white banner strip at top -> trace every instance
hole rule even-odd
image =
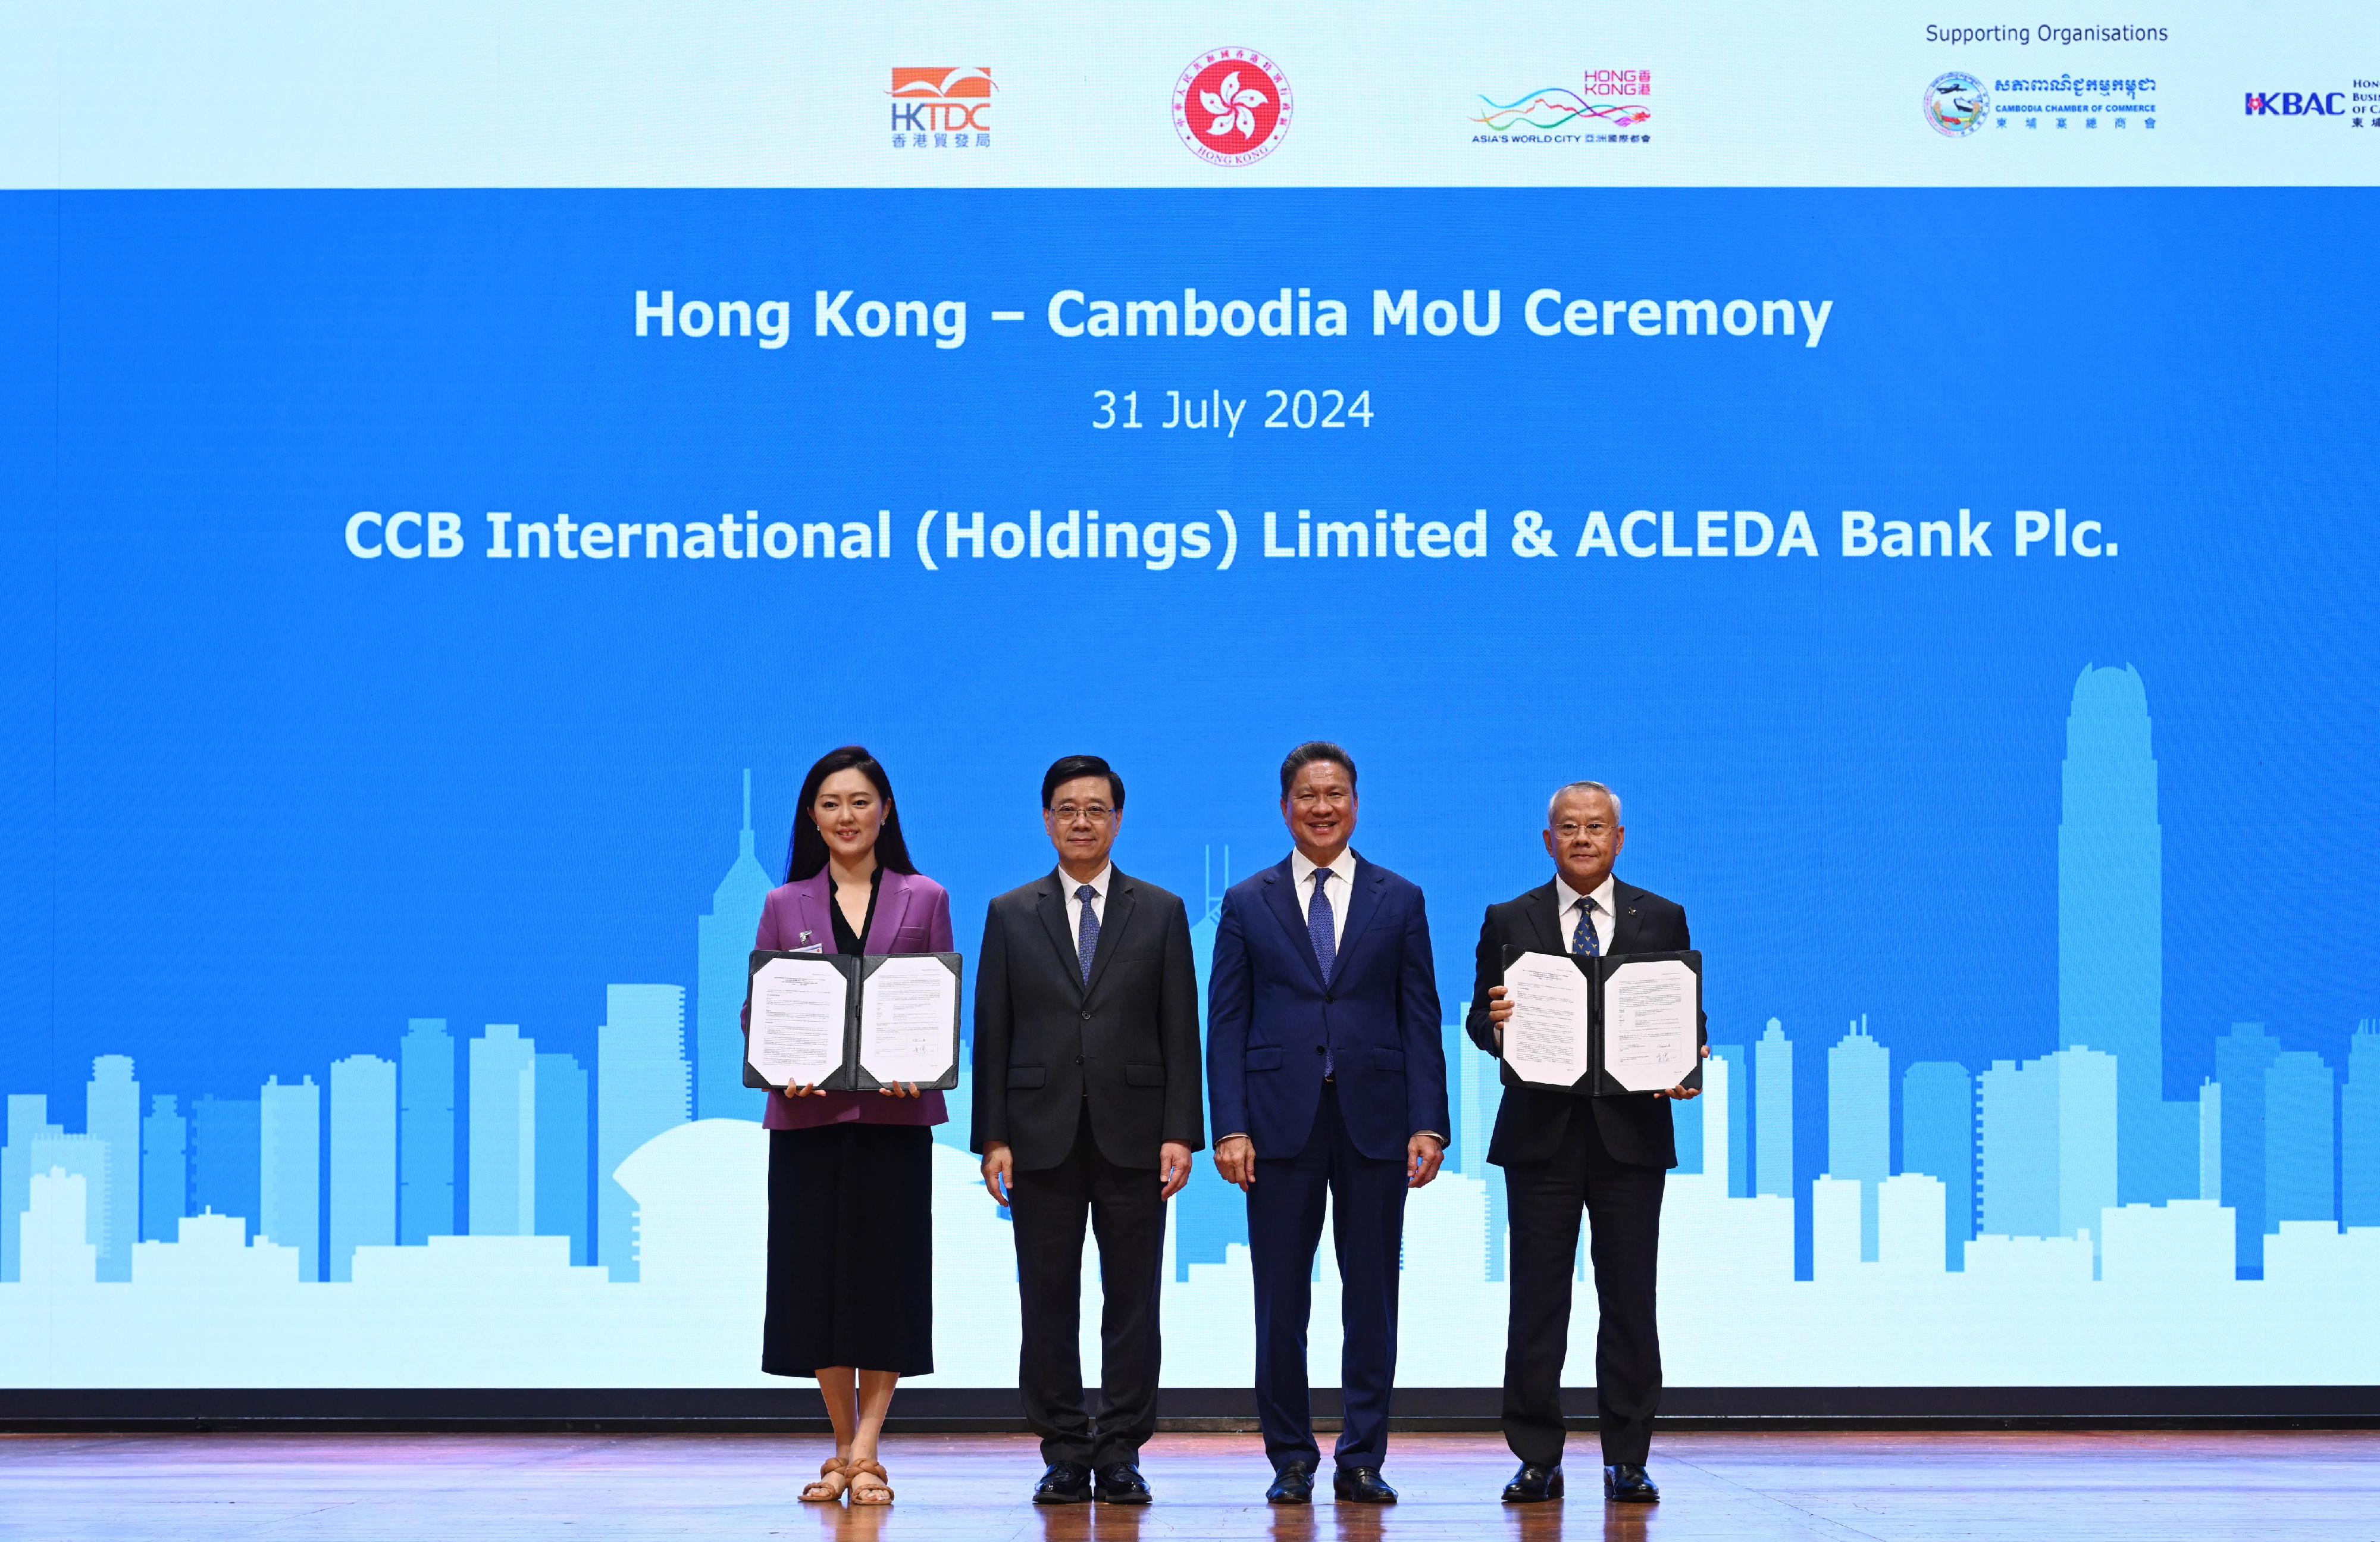
[[[1523,4],[1451,11],[1443,6],[1044,4],[1026,13],[946,0],[886,6],[691,0],[679,4],[234,0],[202,6],[0,0],[0,186],[18,188],[623,187],[844,188],[1353,186],[1870,187],[2370,185],[2380,166],[2380,6],[2364,0],[2045,6],[1989,0],[1678,5]]]

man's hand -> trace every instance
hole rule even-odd
[[[1167,1141],[1161,1145],[1160,1176],[1161,1186],[1160,1202],[1168,1201],[1181,1191],[1190,1178],[1192,1168],[1192,1152],[1185,1143]]]
[[[1681,1085],[1658,1095],[1675,1100],[1688,1100],[1701,1096],[1701,1088],[1688,1088]],[[1706,1045],[1701,1051],[1702,1057],[1706,1060],[1710,1055],[1710,1049]]]
[[[1013,1189],[1014,1159],[1012,1149],[1006,1143],[993,1142],[989,1144],[980,1164],[980,1172],[987,1190],[996,1201],[1003,1205],[1010,1205]]]
[[[1445,1145],[1436,1136],[1427,1133],[1416,1133],[1408,1139],[1408,1187],[1416,1189],[1430,1183],[1438,1173],[1444,1158]]]
[[[1234,1135],[1220,1142],[1215,1148],[1215,1162],[1220,1177],[1245,1191],[1252,1188],[1256,1176],[1256,1155],[1252,1140],[1245,1135]]]
[[[1498,1050],[1500,1054],[1504,1026],[1513,1014],[1514,1004],[1508,997],[1507,988],[1501,985],[1490,987],[1488,1012],[1493,1026]]]

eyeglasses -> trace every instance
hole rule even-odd
[[[1583,824],[1573,821],[1567,821],[1556,827],[1554,832],[1559,838],[1565,841],[1577,839],[1583,834],[1599,839],[1608,834],[1613,827],[1601,821],[1592,821]]]
[[[1105,805],[1094,804],[1084,806],[1066,803],[1050,809],[1050,814],[1061,823],[1071,824],[1079,820],[1086,820],[1095,824],[1105,823],[1114,811]]]

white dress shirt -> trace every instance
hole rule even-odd
[[[1358,862],[1351,849],[1343,849],[1328,868],[1333,875],[1328,885],[1331,906],[1334,953],[1343,938]],[[1313,876],[1320,868],[1301,851],[1293,849],[1291,859],[1293,883],[1301,915],[1310,922],[1311,904],[1316,886]]]
[[[1558,905],[1557,928],[1562,951],[1571,952],[1581,904],[1587,905],[1590,924],[1597,940],[1597,953],[1609,954],[1615,933],[1616,918],[1613,907],[1614,880],[1609,873],[1592,893],[1583,896],[1557,873],[1555,880]]]
[[[1075,879],[1062,867],[1055,872],[1071,933],[1075,937],[1079,951],[1081,940],[1081,900],[1078,894],[1084,881]],[[1099,875],[1088,881],[1094,892],[1090,902],[1093,913],[1103,927],[1105,905],[1112,881],[1113,868],[1111,863],[1104,865]]]

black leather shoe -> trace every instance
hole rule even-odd
[[[1564,1493],[1564,1480],[1560,1465],[1547,1466],[1524,1463],[1503,1490],[1502,1499],[1504,1503],[1522,1503],[1541,1502],[1562,1498]]]
[[[1374,1504],[1392,1504],[1398,1501],[1398,1492],[1384,1482],[1378,1467],[1342,1467],[1335,1472],[1333,1483],[1334,1498],[1342,1501]]]
[[[1641,1465],[1619,1464],[1605,1467],[1605,1497],[1609,1500],[1621,1502],[1655,1503],[1660,1500],[1659,1490]]]
[[[1266,1500],[1271,1504],[1308,1504],[1312,1502],[1314,1465],[1303,1463],[1292,1463],[1279,1468],[1274,1481],[1267,1491]]]
[[[1076,1504],[1087,1502],[1092,1497],[1091,1472],[1085,1464],[1068,1462],[1057,1462],[1050,1464],[1035,1488],[1032,1498],[1035,1504]]]
[[[1095,1469],[1096,1498],[1104,1502],[1119,1504],[1146,1504],[1151,1501],[1152,1494],[1142,1475],[1132,1463],[1119,1462]]]

